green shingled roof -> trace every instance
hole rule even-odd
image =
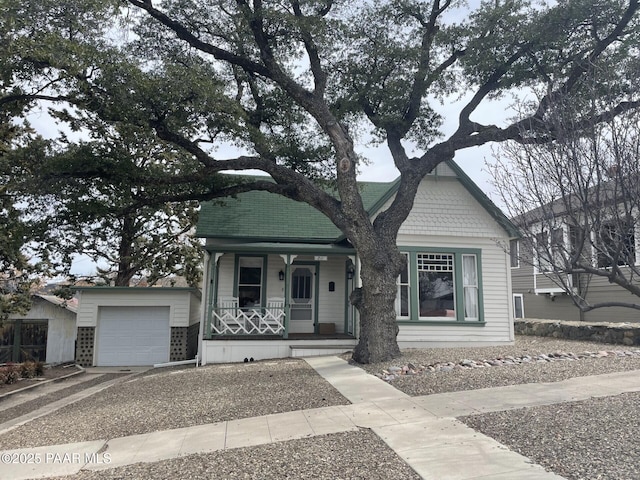
[[[224,205],[214,202],[207,202],[202,204],[196,232],[197,237],[212,238],[242,239],[244,241],[265,241],[313,243],[331,243],[342,239],[343,235],[325,216],[307,204],[264,191],[253,191],[240,194],[235,198],[225,199]],[[463,171],[453,160],[444,162],[456,173],[459,180],[473,196],[491,215],[512,238],[520,237],[518,229]],[[393,182],[386,183],[374,182],[359,182],[364,206],[370,214],[374,214],[397,190],[399,183],[398,179]]]
[[[297,202],[279,195],[261,191],[252,191],[237,195],[237,197],[225,199],[223,206],[215,202],[207,202],[202,204],[195,236],[211,238],[227,238],[281,241],[327,242],[336,240],[343,235],[329,219],[306,203]],[[398,182],[385,183],[367,182],[359,182],[365,208],[370,212],[394,192]]]

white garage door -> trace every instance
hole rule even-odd
[[[97,334],[97,366],[123,366],[150,365],[169,361],[170,338],[169,307],[101,307],[99,312]]]

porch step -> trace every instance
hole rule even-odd
[[[351,344],[325,345],[294,345],[290,346],[291,352],[291,357],[309,357],[316,356],[335,355],[344,353],[353,350],[355,343]]]

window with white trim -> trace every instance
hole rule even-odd
[[[261,305],[262,293],[263,265],[264,259],[261,257],[240,257],[238,260],[238,298],[240,307],[251,307]]]
[[[477,264],[476,255],[467,254],[463,254],[462,259],[464,307],[464,320],[479,320],[479,307],[478,303],[479,295],[478,296],[479,290],[477,270]]]
[[[513,239],[509,241],[509,246],[510,264],[511,268],[520,268],[519,249],[519,239]]]
[[[543,231],[535,235],[536,257],[536,261],[535,265],[538,272],[549,272],[554,270],[554,266],[558,269],[562,269],[564,264],[563,256],[564,250],[564,232],[562,228],[557,228],[552,230],[550,235],[548,231]]]
[[[632,265],[636,264],[635,239],[635,230],[633,225],[612,223],[602,225],[597,242],[597,264],[598,268],[606,268],[611,267],[614,263],[619,266]]]
[[[523,318],[524,318],[524,301],[523,294],[513,294],[513,300],[514,318],[518,319]]]

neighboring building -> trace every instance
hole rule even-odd
[[[174,287],[104,287],[77,287],[78,301],[76,361],[83,366],[139,366],[194,359],[197,348],[198,326],[200,317],[200,293],[197,289]]]
[[[358,285],[359,258],[348,240],[327,218],[310,206],[271,193],[255,191],[244,193],[223,202],[203,203],[196,235],[206,239],[206,252],[201,354],[202,363],[235,361],[345,350],[354,346],[358,336],[358,318],[348,296]],[[398,245],[408,258],[407,269],[398,279],[397,317],[400,329],[398,339],[400,347],[504,344],[514,341],[509,257],[503,246],[518,235],[516,228],[462,171],[454,162],[445,162],[425,178],[418,191],[412,211],[399,231]],[[396,181],[389,183],[361,182],[362,198],[372,218],[393,200],[398,185]]]
[[[617,226],[600,221],[601,233],[585,232],[568,219],[564,209],[555,206],[538,225],[529,219],[530,223],[526,230],[531,232],[530,238],[512,240],[509,248],[511,260],[511,272],[515,318],[531,318],[599,322],[640,322],[640,311],[631,308],[615,307],[598,308],[584,313],[574,303],[569,292],[584,298],[590,305],[606,302],[640,303],[640,298],[604,277],[588,274],[566,274],[557,272],[569,271],[567,260],[578,248],[575,244],[580,243],[583,252],[582,256],[590,265],[606,271],[611,265],[611,260],[601,253],[607,250],[606,239],[610,237],[624,238],[624,242],[615,244],[623,250],[617,261],[619,268],[637,282],[640,265],[640,225],[627,225],[622,233],[613,233]],[[523,223],[523,218],[514,219],[515,224]],[[530,213],[523,216],[535,217]],[[585,242],[578,241],[584,237]]]
[[[56,364],[74,361],[75,355],[76,323],[76,304],[74,300],[65,300],[55,296],[37,294],[32,297],[32,308],[24,315],[14,314],[10,315],[8,320],[0,324],[0,363],[11,362],[22,362],[28,360],[36,360],[45,362],[49,364]]]

